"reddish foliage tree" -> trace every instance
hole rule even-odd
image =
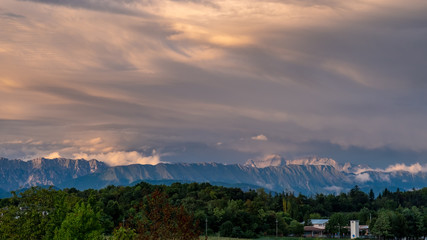
[[[156,240],[160,239],[177,240],[186,240],[199,239],[200,233],[198,223],[194,221],[193,216],[188,213],[182,206],[178,207],[171,205],[167,197],[163,192],[157,190],[147,197],[147,201],[145,205],[141,202],[140,207],[140,212],[142,215],[139,219],[135,221],[136,225],[135,227],[138,235],[137,239],[146,240]]]

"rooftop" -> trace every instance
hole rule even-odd
[[[325,224],[330,220],[328,219],[312,219],[310,220],[313,225],[321,225]]]

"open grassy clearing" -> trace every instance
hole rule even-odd
[[[209,235],[208,240],[247,240],[249,239],[236,238],[222,237],[210,236]],[[199,238],[201,239],[199,240],[203,240],[206,238],[203,236]]]
[[[254,239],[234,238],[224,237],[210,236],[209,235],[208,240],[306,240],[306,238],[292,237],[263,237]],[[333,239],[323,238],[312,238],[312,240],[331,240]],[[205,238],[206,237],[202,236],[201,235],[200,240],[204,240]],[[335,238],[334,240],[336,240]]]

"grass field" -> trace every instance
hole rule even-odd
[[[249,240],[247,239],[237,238],[221,237],[210,236],[209,235],[208,240]],[[200,240],[204,240],[205,239],[204,235],[203,237],[200,237]]]
[[[209,235],[208,240],[306,240],[306,238],[290,237],[263,237],[255,239],[248,239],[236,238],[220,237],[210,236]],[[311,238],[309,239],[316,240],[330,240],[332,239],[322,238]],[[200,240],[204,240],[205,238],[206,237],[202,236],[201,235]],[[336,240],[335,238],[334,240]]]

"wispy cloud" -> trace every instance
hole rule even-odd
[[[407,165],[403,163],[404,164],[398,164],[392,165],[386,168],[385,171],[386,172],[405,171],[415,174],[421,172],[427,172],[427,164],[426,164],[422,166],[421,164],[417,163],[411,165]]]
[[[420,163],[416,163],[409,165],[405,163],[396,163],[398,164],[389,165],[388,167],[384,168],[362,168],[358,169],[356,173],[357,175],[361,175],[362,173],[370,171],[374,171],[388,173],[402,171],[408,172],[414,174],[416,174],[422,172],[427,172],[427,164],[421,165]]]
[[[335,1],[331,0],[295,1],[242,1],[194,0],[190,1],[96,0],[38,0],[26,1],[2,0],[0,15],[0,91],[2,98],[0,109],[0,154],[13,157],[42,156],[55,152],[68,157],[71,153],[104,154],[111,152],[139,152],[144,147],[159,149],[192,143],[210,146],[212,151],[222,152],[251,153],[253,157],[274,152],[284,155],[309,155],[321,150],[339,149],[344,153],[356,148],[366,152],[387,149],[402,153],[400,159],[381,159],[381,166],[399,162],[408,152],[417,158],[410,162],[421,161],[419,157],[427,152],[425,127],[427,98],[425,93],[427,70],[424,65],[427,54],[425,46],[426,4],[420,0],[410,3],[394,0]],[[1,144],[12,139],[24,140],[21,144]],[[27,139],[44,142],[39,145],[24,143]],[[222,161],[234,161],[237,153],[228,158]],[[87,142],[100,137],[103,142]],[[350,158],[357,153],[353,152],[342,158]],[[254,136],[254,128],[263,134]],[[246,136],[246,141],[239,141],[240,136]],[[419,171],[414,167],[408,171]]]
[[[136,15],[143,15],[141,10],[135,10],[138,6],[142,5],[143,1],[133,0],[93,0],[89,1],[81,0],[18,0],[21,1],[26,1],[40,3],[69,7],[74,8],[79,8],[97,11],[113,13],[113,14]],[[149,14],[145,14],[146,17]]]

